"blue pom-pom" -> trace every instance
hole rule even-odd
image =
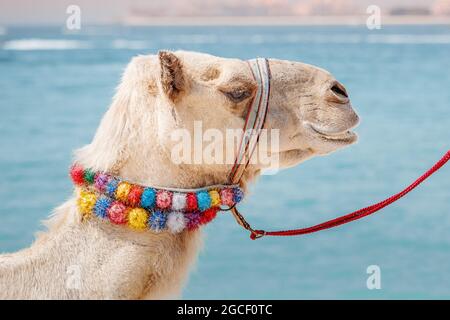
[[[110,206],[111,206],[112,200],[106,197],[100,197],[97,201],[94,208],[95,215],[101,218],[106,218],[107,216],[107,211]]]
[[[141,199],[141,206],[144,208],[150,209],[151,208],[155,205],[156,195],[156,191],[152,188],[145,188],[142,194]]]
[[[198,207],[200,211],[204,211],[210,208],[211,204],[211,199],[209,193],[206,191],[201,191],[197,193],[197,199]]]
[[[234,188],[233,189],[233,201],[236,203],[238,203],[243,199],[244,195],[244,194],[241,188],[236,187]]]
[[[167,215],[160,211],[157,211],[153,212],[148,220],[148,225],[153,231],[157,231],[157,232],[162,230],[165,229],[167,219]]]
[[[119,183],[118,179],[114,178],[111,178],[108,183],[106,187],[106,194],[111,197],[114,198],[117,187]]]

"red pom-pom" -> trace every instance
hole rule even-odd
[[[195,193],[188,193],[186,196],[186,207],[187,211],[192,211],[197,210],[197,198]]]
[[[213,220],[216,217],[218,209],[216,208],[210,208],[202,213],[200,219],[200,224],[206,224]]]
[[[128,194],[127,200],[130,206],[136,207],[140,205],[141,200],[141,196],[143,192],[143,188],[139,186],[133,185],[131,188],[131,189]]]
[[[75,185],[83,185],[85,181],[84,180],[84,168],[78,165],[73,165],[70,170],[70,174],[71,178]]]

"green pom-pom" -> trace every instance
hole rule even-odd
[[[93,170],[87,169],[86,168],[84,175],[84,181],[89,184],[90,184],[94,183],[95,177],[95,172],[91,171]]]

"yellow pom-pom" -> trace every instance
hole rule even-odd
[[[125,202],[127,201],[128,195],[130,191],[132,186],[129,183],[125,182],[120,182],[116,190],[116,199],[120,201]]]
[[[94,207],[97,199],[96,195],[94,193],[86,191],[81,191],[79,195],[78,201],[78,205],[80,212],[83,216],[83,218],[87,218],[91,216]]]
[[[147,225],[148,215],[147,211],[142,208],[134,208],[129,211],[128,218],[128,223],[130,227],[134,229],[139,230],[145,229]]]
[[[220,205],[221,201],[220,195],[218,191],[214,190],[210,190],[212,191],[209,191],[209,195],[211,199],[211,207],[215,207]]]

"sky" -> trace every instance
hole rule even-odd
[[[129,1],[119,0],[0,0],[0,25],[60,24],[64,22],[67,17],[66,10],[68,6],[73,4],[77,5],[81,8],[82,18],[85,23],[92,24],[104,24],[120,22],[123,17],[127,15],[132,8],[144,8],[150,4],[155,5],[173,2],[177,5],[177,3],[186,5],[186,0],[127,0]],[[390,8],[394,6],[429,6],[432,1],[428,0],[347,0],[352,4],[363,7],[373,4],[378,5],[382,8]],[[251,0],[269,3],[275,1],[286,1],[300,3],[312,0]],[[203,0],[210,5],[214,5],[214,0]],[[232,0],[220,0],[222,4]]]

